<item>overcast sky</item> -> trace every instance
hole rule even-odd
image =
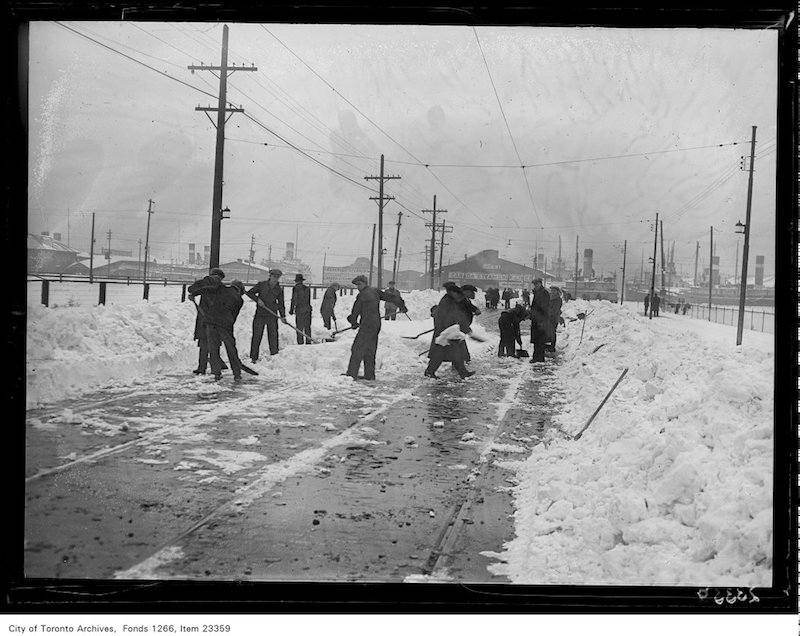
[[[550,260],[559,251],[572,266],[577,235],[582,249],[593,248],[597,274],[622,266],[622,240],[628,240],[628,276],[636,275],[654,248],[651,222],[659,212],[667,250],[675,240],[675,261],[691,276],[699,240],[701,267],[708,263],[709,229],[712,224],[723,271],[733,273],[737,241],[734,224],[746,217],[747,173],[739,169],[740,156],[748,155],[752,126],[757,126],[750,263],[763,253],[768,275],[774,272],[777,32],[745,30],[303,25],[230,23],[229,62],[257,66],[257,72],[232,72],[228,85],[228,100],[246,111],[232,114],[226,127],[223,206],[231,209],[231,218],[222,222],[221,262],[246,257],[254,235],[256,259],[283,255],[285,243],[298,237],[298,254],[319,277],[324,253],[328,265],[347,265],[359,256],[369,257],[373,223],[377,223],[377,181],[363,179],[378,174],[381,153],[388,173],[402,178],[387,182],[384,221],[385,264],[390,270],[400,212],[401,269],[423,269],[423,254],[434,195],[452,232],[446,238],[444,263],[484,249],[496,249],[509,260],[530,264],[536,247]],[[209,245],[215,144],[215,126],[196,106],[215,106],[219,80],[209,71],[190,73],[187,65],[220,63],[221,23],[37,22],[30,29],[29,138],[29,232],[60,232],[75,247],[88,249],[92,212],[96,212],[96,239],[105,248],[110,229],[113,248],[138,252],[146,230],[148,198],[155,201],[151,225],[151,252],[158,260],[185,260],[189,243]]]

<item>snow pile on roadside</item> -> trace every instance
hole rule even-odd
[[[546,443],[538,445],[526,461],[506,464],[517,469],[516,505],[516,539],[509,542],[491,571],[509,576],[513,582],[537,584],[706,585],[767,586],[771,585],[773,446],[773,336],[747,332],[742,347],[735,347],[735,329],[716,326],[717,339],[707,337],[708,324],[678,316],[648,320],[627,308],[605,302],[574,301],[565,306],[566,318],[588,310],[582,344],[573,328],[559,342],[563,361],[555,374],[566,395],[567,407],[554,418],[556,426]],[[580,440],[572,440],[559,429],[574,436],[584,425],[626,366],[630,371]]]
[[[37,304],[28,304],[26,404],[29,408],[98,389],[172,373],[188,374],[196,367],[198,350],[193,337],[196,313],[189,304],[165,300],[148,301],[137,300],[130,303],[104,306],[47,307]],[[285,384],[301,383],[306,391],[325,386],[335,387],[352,380],[339,376],[346,368],[356,330],[339,333],[333,342],[298,347],[296,332],[288,326],[279,325],[279,356],[270,357],[265,332],[261,347],[261,359],[254,367],[267,379]],[[380,376],[387,380],[416,369],[421,373],[428,358],[416,355],[430,345],[430,334],[411,341],[400,336],[414,336],[433,327],[429,309],[443,296],[443,291],[423,290],[402,294],[409,310],[407,318],[399,313],[395,321],[383,321],[376,363]],[[234,328],[240,359],[249,366],[249,352],[255,304],[247,298]],[[339,329],[349,327],[347,319],[357,294],[338,296],[335,312]],[[319,341],[329,337],[331,332],[324,328],[319,312],[322,297],[312,300],[312,336]],[[492,347],[492,342],[480,343],[470,340],[470,350],[477,354]],[[287,321],[293,325],[295,319],[287,314]],[[287,311],[291,293],[287,290]]]

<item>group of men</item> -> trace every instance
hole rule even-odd
[[[242,294],[252,299],[257,305],[253,320],[250,353],[251,362],[258,363],[263,336],[266,328],[270,356],[279,352],[278,322],[291,326],[286,319],[284,290],[280,283],[281,269],[271,269],[266,280],[258,282],[245,292],[244,283],[235,279],[229,286],[222,283],[225,275],[221,269],[213,268],[209,274],[188,287],[189,299],[200,297],[194,335],[199,347],[198,365],[194,374],[205,374],[209,365],[215,378],[219,381],[223,369],[227,368],[220,356],[220,348],[224,343],[235,381],[240,381],[242,370],[248,371],[239,358],[232,329],[243,303]],[[385,291],[370,287],[365,276],[359,275],[351,282],[360,290],[348,319],[352,329],[359,330],[352,347],[350,360],[346,374],[356,379],[374,380],[377,345],[382,318],[394,320],[398,312],[404,313],[408,310],[393,280]],[[288,314],[294,316],[298,344],[312,344],[311,331],[312,312],[310,288],[304,284],[303,274],[296,274]],[[320,312],[326,329],[331,329],[331,320],[336,325],[334,309],[341,284],[334,282],[326,290],[321,303]],[[381,317],[379,304],[382,299],[386,304],[386,315]],[[360,376],[358,372],[363,362],[365,375]]]
[[[532,280],[533,290],[529,295],[529,307],[517,304],[514,308],[509,308],[503,311],[498,320],[500,332],[500,344],[498,350],[498,357],[508,356],[519,357],[515,343],[522,347],[520,324],[523,320],[531,318],[531,341],[533,345],[533,352],[530,363],[544,362],[546,351],[555,351],[558,325],[564,323],[561,313],[562,301],[561,290],[553,285],[548,293],[540,277]]]
[[[235,380],[240,381],[242,370],[251,371],[239,358],[232,329],[243,303],[244,294],[258,305],[253,318],[250,360],[257,363],[265,328],[270,355],[279,353],[278,322],[289,325],[286,318],[284,291],[280,284],[281,270],[271,269],[267,279],[259,282],[246,291],[242,282],[235,279],[229,286],[222,282],[225,276],[221,269],[215,267],[208,275],[188,287],[190,299],[200,298],[194,336],[198,343],[199,357],[196,374],[204,374],[209,364],[216,380],[220,378],[225,365],[220,356],[220,347],[224,344]],[[475,374],[465,366],[471,360],[465,337],[472,333],[472,320],[482,312],[472,303],[478,288],[469,284],[459,286],[451,281],[444,284],[445,292],[438,304],[431,308],[434,325],[425,377],[437,378],[436,371],[447,360],[463,379]],[[357,333],[352,345],[350,359],[345,374],[357,380],[375,380],[376,353],[382,320],[395,320],[397,313],[407,313],[408,308],[392,280],[384,291],[370,286],[366,276],[360,274],[351,281],[359,291],[347,320]],[[544,361],[546,350],[555,350],[557,326],[562,323],[560,290],[556,287],[545,289],[541,278],[535,278],[529,308],[520,305],[503,311],[498,321],[500,336],[499,356],[518,356],[515,343],[521,345],[520,322],[531,318],[532,363]],[[295,317],[298,344],[311,344],[311,294],[302,274],[296,274],[288,313]],[[320,310],[326,330],[336,325],[334,309],[341,285],[333,283],[325,290]],[[385,315],[381,316],[380,301],[385,302]]]

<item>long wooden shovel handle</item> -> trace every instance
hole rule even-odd
[[[575,441],[581,438],[583,432],[587,429],[616,388],[620,383],[628,371],[627,366],[624,370],[595,411],[581,430],[574,437]]]
[[[322,341],[318,341],[311,338],[306,334],[287,322],[286,319],[270,309],[260,300],[255,300],[257,305],[265,310],[272,315],[279,319],[285,324],[291,328],[297,333],[305,338],[308,338],[313,344],[318,344]]]

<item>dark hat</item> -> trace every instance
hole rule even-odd
[[[329,286],[339,288],[341,287],[340,283],[336,282],[334,282]]]
[[[392,285],[396,284],[396,281],[392,280],[391,279],[388,283],[388,285]]]
[[[305,280],[302,274],[298,273],[295,277],[295,281],[298,282]]]
[[[359,283],[368,284],[368,280],[366,276],[362,275],[358,275],[351,281],[354,285]]]
[[[244,284],[239,280],[235,280],[231,282],[231,287],[233,287],[237,289],[240,295],[244,293]]]
[[[470,284],[466,284],[460,288],[464,291],[471,291],[476,292],[478,291],[477,287],[474,286]]]
[[[443,283],[442,287],[446,289],[457,288],[457,284],[451,281],[446,281],[448,282]]]
[[[538,277],[537,277],[532,280],[532,283],[541,283],[543,282],[542,278]]]
[[[219,268],[212,268],[210,271],[210,275],[214,275],[220,277],[218,278],[222,279],[225,277],[224,271]]]
[[[270,275],[274,275],[279,277],[283,274],[281,270],[276,268],[274,269],[270,269],[269,272]]]

